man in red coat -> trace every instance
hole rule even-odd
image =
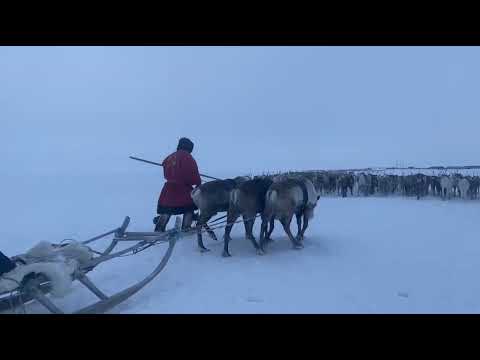
[[[194,185],[197,186],[201,184],[201,180],[196,162],[190,153],[193,151],[194,144],[187,138],[180,138],[177,148],[177,151],[166,157],[162,163],[164,171],[165,183],[160,194],[157,207],[158,219],[155,227],[155,231],[165,231],[167,223],[172,215],[184,214],[183,219],[182,228],[187,229],[191,226],[194,212],[197,208],[193,202],[190,194]]]

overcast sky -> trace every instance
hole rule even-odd
[[[232,171],[239,174],[286,169],[344,168],[370,166],[410,165],[414,166],[479,164],[480,96],[480,47],[0,47],[0,148],[2,152],[1,173],[21,174],[134,172],[145,166],[127,158],[131,154],[158,162],[175,149],[179,136],[190,137],[195,144],[194,155],[202,172],[215,176]]]

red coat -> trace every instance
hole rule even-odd
[[[188,207],[194,205],[190,194],[193,189],[193,185],[201,185],[201,180],[196,162],[189,152],[182,150],[178,150],[170,155],[163,161],[164,175],[166,182],[164,185],[159,198],[159,206],[166,207]]]

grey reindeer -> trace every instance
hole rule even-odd
[[[313,217],[315,208],[319,199],[319,196],[313,184],[309,179],[300,176],[295,178],[284,178],[274,179],[274,183],[270,187],[266,194],[265,204],[265,208],[261,215],[262,221],[260,236],[260,249],[265,252],[265,246],[267,239],[267,225],[277,218],[280,221],[294,248],[298,249],[303,248],[303,241],[305,230],[307,229],[309,220]],[[293,236],[290,229],[290,225],[294,214],[297,220],[298,232],[296,237]],[[303,216],[303,227],[301,225]]]

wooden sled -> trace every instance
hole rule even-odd
[[[120,227],[85,241],[78,243],[82,248],[91,251],[91,256],[86,260],[80,261],[71,255],[68,264],[75,264],[75,268],[70,275],[72,281],[78,281],[98,297],[98,301],[74,312],[74,314],[98,314],[108,311],[132,296],[154,279],[165,267],[171,256],[175,245],[181,234],[181,218],[177,216],[174,228],[163,233],[155,232],[125,232],[131,219],[127,216]],[[100,264],[115,258],[129,254],[135,254],[159,243],[168,243],[168,247],[162,259],[153,271],[141,281],[112,295],[108,295],[101,291],[89,278],[87,274]],[[0,281],[11,281],[7,284],[15,284],[14,288],[7,291],[0,291],[0,312],[19,307],[36,300],[53,314],[64,314],[62,310],[54,304],[49,294],[54,286],[54,282],[43,271],[35,271],[28,273],[29,267],[39,269],[38,264],[46,263],[50,259],[39,257],[33,257],[26,254],[22,254],[11,259],[18,264],[17,268],[25,270],[26,274],[16,280],[9,277],[15,270],[0,276]],[[114,237],[110,244],[101,252],[93,250],[87,245],[113,234]],[[68,249],[68,244],[51,244],[56,253]],[[114,252],[115,247],[123,242],[134,242],[135,244],[124,249]],[[62,259],[66,258],[63,253]]]

